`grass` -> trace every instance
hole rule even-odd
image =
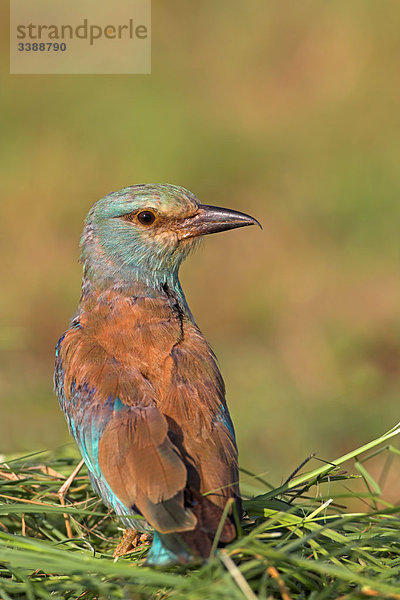
[[[1,600],[72,599],[93,600],[97,598],[168,599],[231,599],[278,598],[285,600],[307,598],[315,600],[346,598],[383,598],[400,599],[400,509],[381,498],[380,482],[371,475],[370,463],[380,456],[383,461],[382,478],[386,478],[389,466],[400,452],[391,442],[400,432],[399,425],[387,433],[338,459],[302,474],[296,473],[282,485],[275,487],[261,477],[244,472],[242,488],[247,514],[237,541],[222,549],[216,549],[207,564],[191,568],[175,567],[163,571],[142,566],[148,547],[144,545],[116,562],[111,556],[121,533],[118,522],[92,493],[86,473],[82,471],[75,476],[65,498],[64,505],[60,503],[59,490],[76,467],[78,458],[64,453],[37,453],[13,459],[0,466],[0,596]],[[356,498],[362,511],[348,511],[343,503],[354,503]],[[253,495],[258,486],[264,488],[261,494]]]
[[[264,470],[267,456],[270,480],[275,481],[311,449],[329,458],[378,435],[383,417],[387,423],[397,420],[400,379],[400,336],[398,266],[399,167],[399,64],[398,5],[391,0],[367,2],[292,3],[288,12],[286,3],[236,2],[225,3],[153,2],[152,76],[9,76],[7,60],[2,62],[5,142],[0,246],[3,285],[0,339],[1,454],[55,447],[67,439],[67,430],[51,388],[54,344],[76,310],[81,280],[78,245],[83,219],[92,203],[108,192],[133,183],[163,181],[185,185],[198,194],[200,202],[232,207],[255,215],[263,224],[264,232],[248,230],[212,237],[183,267],[183,285],[196,320],[216,350],[229,391],[228,400],[238,436],[242,463],[256,472]],[[242,490],[257,518],[244,526],[244,536],[202,568],[186,574],[176,569],[164,574],[138,567],[145,549],[114,564],[111,556],[119,535],[118,524],[93,497],[84,472],[67,494],[73,539],[69,539],[56,492],[78,463],[77,456],[58,452],[22,458],[0,469],[1,535],[1,598],[93,597],[101,592],[111,598],[148,596],[195,597],[250,597],[230,559],[258,597],[283,597],[282,579],[290,597],[336,598],[349,593],[364,598],[369,588],[382,597],[384,584],[396,590],[397,513],[381,499],[376,463],[395,456],[384,441],[344,463],[331,473],[301,481],[302,487],[276,491],[258,478],[243,477]],[[0,4],[0,45],[7,56],[9,19],[8,3]],[[384,488],[393,504],[400,498],[400,477],[391,477]],[[328,529],[346,538],[342,543],[326,536]],[[331,503],[311,520],[309,516],[333,497]],[[287,519],[301,519],[298,527]],[[23,479],[8,479],[13,472]]]

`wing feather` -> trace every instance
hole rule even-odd
[[[125,507],[128,515],[134,506],[158,531],[181,531],[195,528],[196,518],[190,510],[185,509],[183,492],[187,481],[187,471],[179,451],[169,439],[167,421],[156,406],[156,392],[150,381],[133,365],[123,365],[105,350],[94,337],[79,329],[73,328],[62,339],[58,352],[56,372],[56,383],[61,405],[87,465],[93,476],[102,482],[107,495],[106,502],[113,505],[117,502]],[[130,400],[128,405],[121,398]]]

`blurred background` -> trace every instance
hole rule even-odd
[[[152,0],[152,74],[144,76],[8,76],[7,58],[3,62],[3,139],[1,225],[1,393],[0,453],[8,453],[59,447],[71,440],[52,388],[54,346],[75,311],[80,296],[81,270],[78,246],[83,220],[94,200],[133,183],[166,182],[187,186],[205,203],[225,206],[251,213],[264,224],[263,231],[250,228],[207,238],[202,248],[182,267],[181,280],[196,320],[217,353],[228,390],[228,400],[237,432],[242,466],[279,483],[311,452],[329,461],[384,432],[397,422],[400,385],[400,258],[399,247],[400,187],[400,10],[396,1],[277,2],[228,0],[195,2]],[[2,56],[7,57],[8,15],[2,4]],[[400,497],[400,482],[396,476],[387,492],[392,500]]]

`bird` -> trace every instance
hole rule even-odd
[[[195,195],[183,187],[167,184],[137,184],[107,195],[93,205],[86,218],[80,244],[83,269],[82,290],[77,312],[56,345],[54,383],[60,405],[87,467],[92,487],[107,506],[113,509],[126,529],[120,548],[126,548],[126,541],[152,537],[152,544],[147,557],[147,565],[162,567],[208,560],[214,542],[223,545],[235,539],[242,510],[238,478],[238,454],[234,429],[225,398],[225,386],[213,351],[198,327],[190,310],[179,280],[179,266],[205,235],[261,223],[245,213],[200,203]]]

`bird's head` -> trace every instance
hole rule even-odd
[[[87,217],[81,241],[82,252],[81,259],[85,266],[86,277],[96,280],[126,281],[143,278],[147,281],[161,284],[172,276],[177,276],[180,264],[201,237],[208,234],[260,223],[253,218],[243,213],[223,208],[200,204],[195,196],[183,187],[165,184],[145,184],[128,187],[106,196],[94,204]]]

